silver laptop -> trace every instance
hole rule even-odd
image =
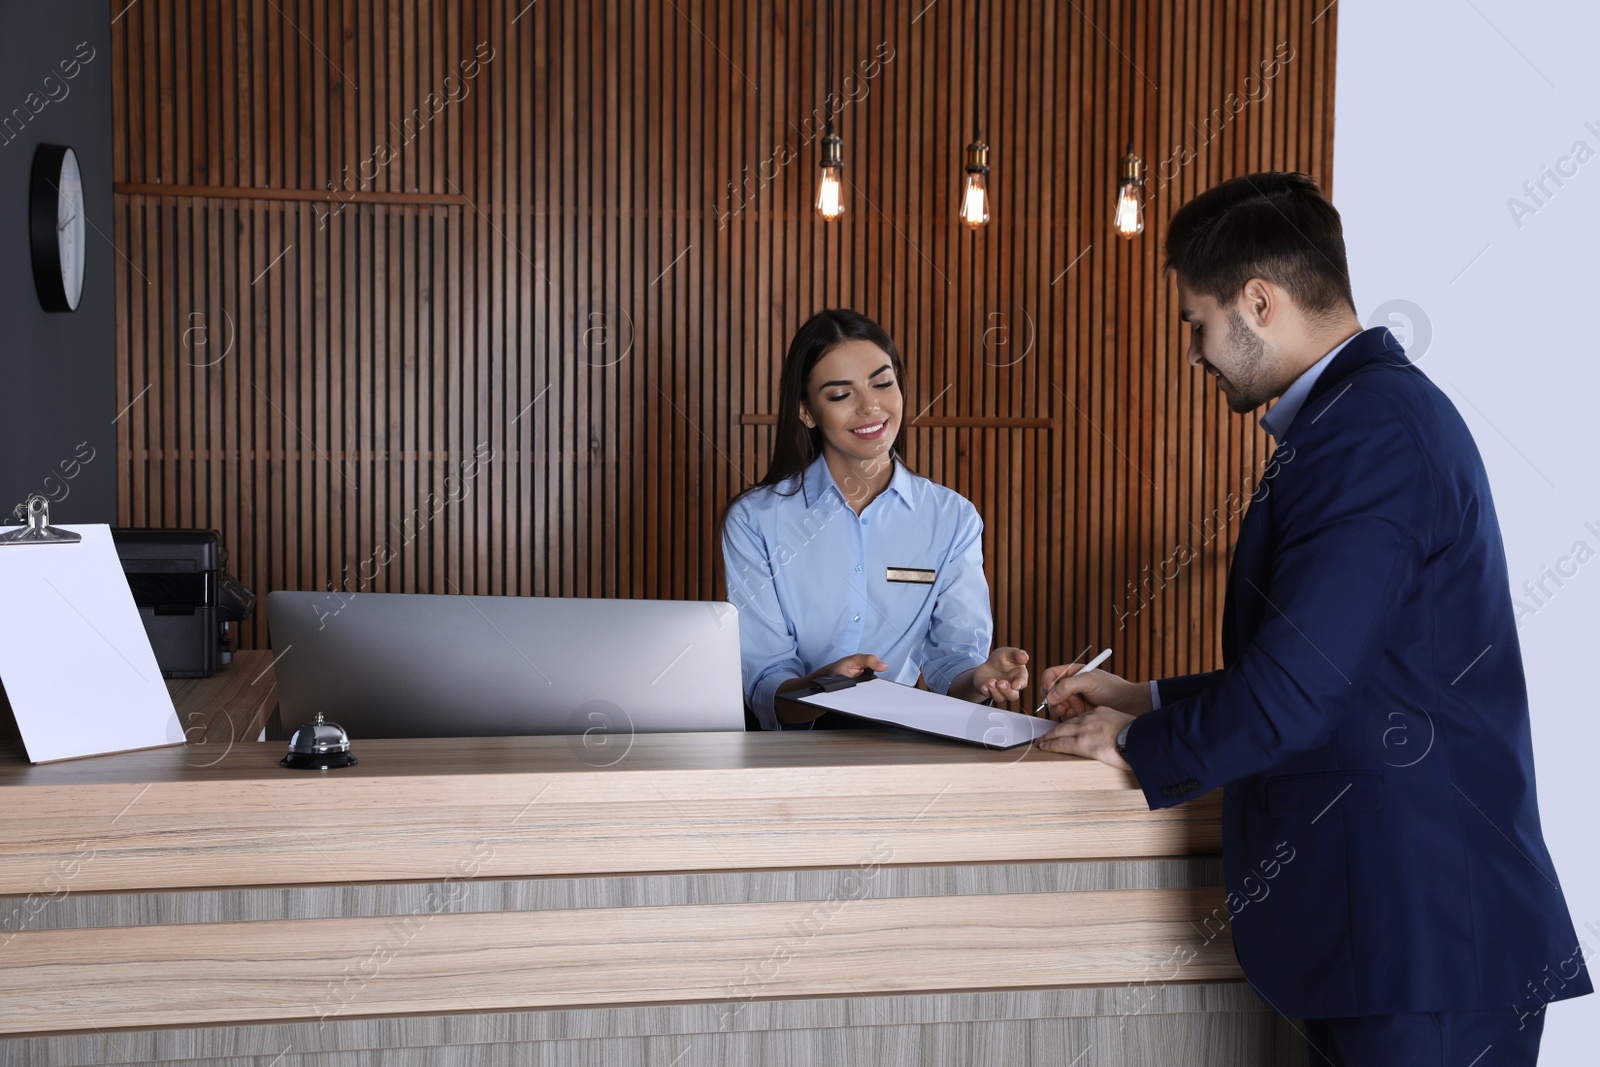
[[[659,732],[744,731],[737,611],[727,603],[530,597],[274,591],[266,600],[282,725],[289,732],[319,713],[346,728],[352,739],[570,734],[597,737]]]

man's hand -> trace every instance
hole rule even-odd
[[[1083,664],[1072,664],[1047,668],[1042,675],[1045,694],[1042,699],[1050,705],[1047,712],[1051,718],[1065,719],[1086,714],[1092,708],[1101,706],[1118,710],[1134,716],[1149,712],[1152,707],[1148,683],[1132,682],[1099,669],[1082,673]]]
[[[1068,718],[1061,722],[1035,744],[1042,750],[1096,759],[1112,767],[1124,770],[1132,770],[1130,766],[1116,750],[1116,737],[1123,727],[1136,717],[1105,706],[1096,706],[1083,713]]]
[[[971,684],[979,695],[978,699],[992,699],[997,702],[1014,703],[1020,698],[1020,693],[1028,685],[1029,673],[1026,667],[1029,657],[1025,651],[1011,647],[1001,647],[993,650],[985,662],[973,670]]]

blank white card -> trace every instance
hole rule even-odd
[[[30,760],[40,762],[181,743],[184,734],[136,606],[107,524],[57,526],[83,535],[77,544],[0,544],[0,675]]]

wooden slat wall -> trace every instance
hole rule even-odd
[[[821,0],[537,0],[142,0],[114,23],[119,406],[120,522],[221,529],[236,572],[253,589],[313,588],[677,598],[721,595],[716,523],[725,502],[765,468],[777,371],[790,333],[818,307],[851,305],[883,321],[910,359],[911,463],[970,497],[984,516],[998,637],[1051,662],[1109,644],[1131,676],[1214,666],[1223,579],[1236,518],[1227,502],[1264,462],[1267,440],[1184,365],[1171,285],[1159,272],[1164,217],[1193,193],[1248,170],[1293,168],[1330,180],[1336,9],[1319,0],[1185,0],[1137,7],[1109,0],[840,4],[842,73],[857,77],[840,119],[849,181],[846,218],[827,226],[812,213],[824,91]],[[963,146],[971,136],[973,30],[982,18],[982,131],[991,146],[994,222],[974,236],[955,220]],[[1109,230],[1116,166],[1131,127],[1151,176],[1147,233],[1128,244]],[[247,647],[266,645],[260,616],[242,634]],[[1165,563],[1182,544],[1201,553],[1194,564]]]

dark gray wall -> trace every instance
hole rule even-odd
[[[115,522],[116,512],[113,261],[119,254],[112,244],[111,5],[104,0],[54,0],[27,2],[0,1],[0,523],[12,522],[11,508],[35,491],[58,499],[51,506],[51,519],[72,522]],[[76,151],[84,180],[88,223],[84,292],[78,311],[51,315],[41,309],[32,276],[28,226],[28,185],[35,147],[42,143],[68,145]],[[61,62],[78,63],[73,79],[64,78]]]

